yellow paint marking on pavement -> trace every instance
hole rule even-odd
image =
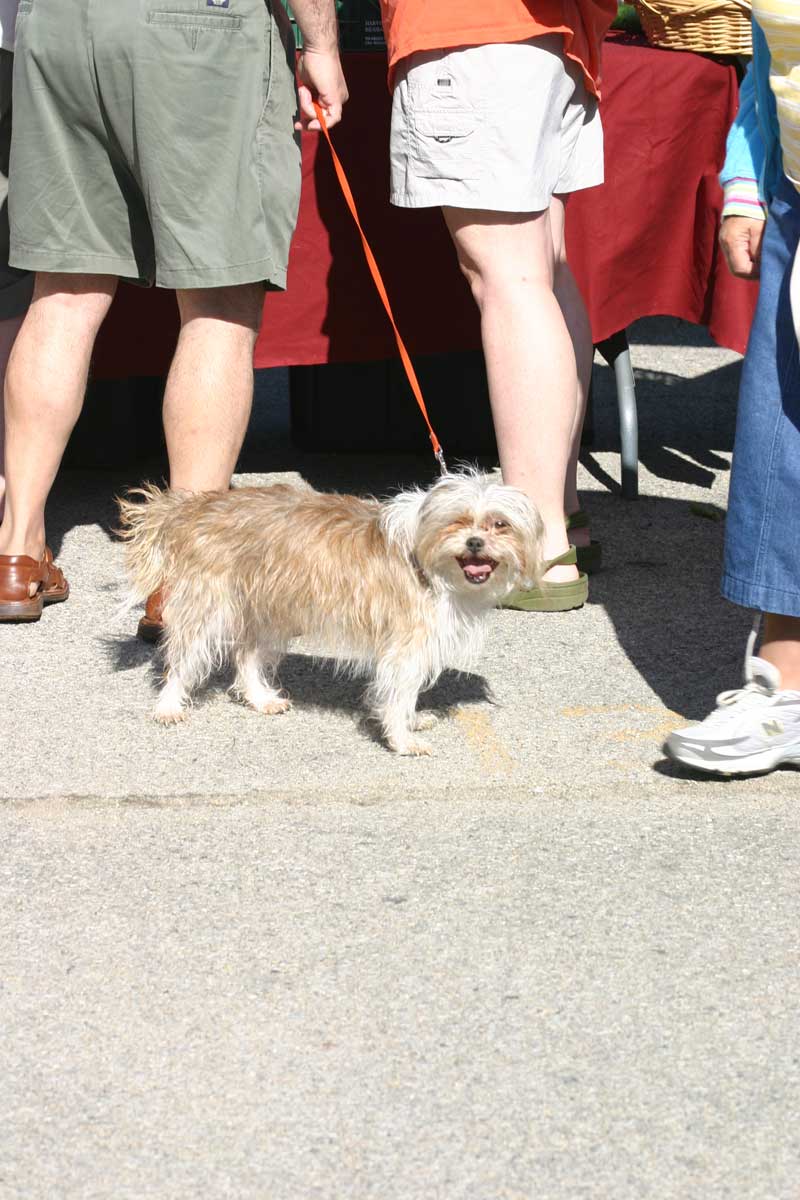
[[[629,729],[617,731],[610,735],[611,739],[615,741],[622,741],[651,740],[657,738],[662,739],[678,728],[682,728],[687,726],[691,723],[678,714],[663,709],[663,719],[653,727],[642,729]]]
[[[608,739],[620,742],[661,740],[676,729],[685,727],[691,723],[679,714],[662,706],[635,704],[582,706],[561,709],[561,715],[572,719],[590,716],[623,716],[636,713],[659,718],[655,725],[649,723],[647,728],[628,729],[616,730],[605,735]]]
[[[461,727],[470,746],[479,756],[487,770],[509,774],[515,769],[515,759],[498,735],[488,714],[475,708],[467,707],[458,707],[454,714]]]
[[[638,712],[650,715],[660,715],[668,711],[662,706],[634,704],[625,704],[623,705],[603,705],[568,707],[561,710],[561,715],[571,718],[580,718],[585,716],[606,715],[614,715],[632,712]]]

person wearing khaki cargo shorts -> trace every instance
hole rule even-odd
[[[293,9],[305,42],[299,65],[299,109],[291,28],[279,0],[19,0],[14,78],[14,121],[10,175],[11,264],[37,272],[33,300],[12,352],[6,383],[6,510],[0,530],[0,620],[36,620],[62,581],[45,544],[44,506],[83,400],[93,342],[111,303],[119,278],[175,289],[182,325],[163,400],[171,487],[192,491],[227,489],[243,439],[252,401],[252,354],[261,318],[264,287],[282,289],[299,200],[301,127],[315,127],[312,98],[318,98],[329,124],[337,123],[348,95],[339,60],[334,0],[294,0]],[[162,630],[159,593],[150,598],[139,632],[152,640]]]
[[[588,315],[564,254],[564,206],[569,193],[603,181],[603,140],[598,110],[600,43],[617,9],[614,0],[418,0],[381,0],[393,96],[391,136],[391,202],[401,207],[441,207],[461,265],[479,309],[493,418],[504,480],[524,490],[538,507],[545,524],[545,585],[508,597],[504,606],[529,610],[565,610],[582,606],[588,594],[586,574],[578,569],[565,526],[583,524],[576,492],[577,458],[593,353]],[[574,541],[589,568],[588,531],[584,528]]]
[[[0,520],[3,514],[5,493],[4,460],[4,423],[2,397],[3,382],[11,348],[31,298],[33,283],[33,274],[8,266],[9,232],[7,202],[10,143],[11,139],[13,50],[17,0],[0,0]]]

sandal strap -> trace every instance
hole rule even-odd
[[[543,565],[543,573],[545,573],[553,567],[563,565],[568,566],[577,565],[577,552],[575,546],[571,546],[562,555],[547,561]]]
[[[62,591],[66,586],[66,580],[64,575],[60,568],[55,565],[50,547],[46,545],[44,556],[42,563],[44,570],[43,585],[45,592],[55,590]]]
[[[565,515],[565,522],[567,530],[576,529],[588,528],[590,524],[590,516],[587,511],[580,509],[573,513]]]
[[[163,608],[166,598],[164,588],[160,588],[148,595],[146,600],[144,620],[148,622],[160,625],[163,624]]]
[[[50,548],[46,546],[42,558],[38,561],[27,555],[0,555],[0,600],[6,603],[28,602],[40,594],[45,597],[65,591],[67,587],[65,577],[59,568],[55,566]]]
[[[38,561],[26,555],[1,555],[0,560],[0,600],[13,603],[30,600],[42,590],[47,576],[47,572],[44,560]],[[36,585],[32,593],[31,585]]]

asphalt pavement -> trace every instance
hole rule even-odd
[[[706,714],[718,691],[738,685],[750,616],[721,601],[718,591],[739,359],[680,321],[646,320],[633,329],[642,459],[640,500],[621,500],[613,380],[601,362],[595,366],[595,442],[581,464],[581,493],[606,557],[584,610],[563,614],[497,613],[474,673],[446,673],[424,702],[439,715],[429,760],[392,756],[363,722],[359,688],[297,648],[282,674],[296,705],[287,716],[264,718],[231,701],[224,677],[209,686],[184,725],[164,729],[150,720],[158,662],[117,609],[124,587],[112,496],[139,478],[137,470],[64,472],[49,505],[48,534],[74,593],[34,626],[0,627],[0,799],[4,829],[0,880],[0,1198],[327,1198],[409,1200],[724,1197],[788,1200],[798,1195],[797,771],[732,782],[686,775],[664,759],[660,746],[670,729]],[[301,453],[291,444],[284,372],[264,376],[238,482],[300,474],[316,486],[381,494],[434,475],[426,456]]]

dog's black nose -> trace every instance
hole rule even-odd
[[[467,549],[473,554],[477,554],[484,548],[484,539],[474,536],[467,539],[466,544]]]

